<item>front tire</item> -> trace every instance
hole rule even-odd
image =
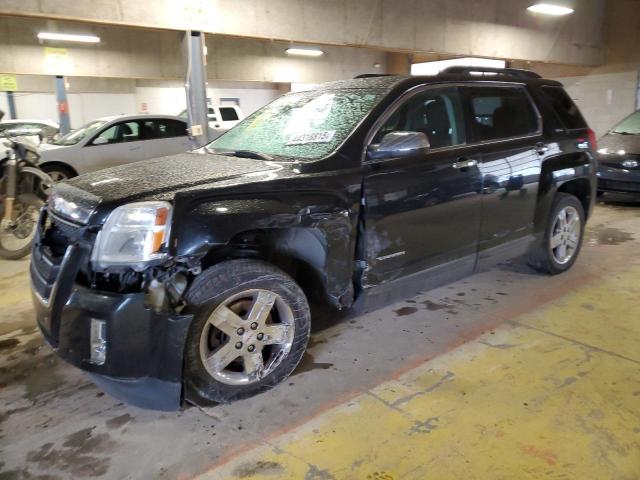
[[[8,224],[3,220],[5,207],[3,203],[0,203],[0,247],[0,258],[8,260],[18,260],[30,254],[32,243],[37,225],[39,215],[39,211],[42,205],[42,201],[34,194],[20,194],[14,206],[15,214],[16,219]]]
[[[228,403],[264,392],[289,376],[299,363],[306,348],[310,332],[310,310],[304,293],[294,280],[283,271],[263,261],[241,259],[222,262],[206,270],[196,278],[185,297],[187,304],[195,315],[187,337],[184,368],[185,398],[197,404]]]
[[[529,265],[533,268],[542,272],[554,275],[562,273],[570,269],[576,261],[582,245],[585,223],[585,215],[583,206],[577,197],[566,193],[558,193],[555,198],[548,221],[544,236],[541,242],[535,246],[529,257]]]

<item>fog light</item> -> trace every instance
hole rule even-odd
[[[101,365],[105,363],[106,359],[107,342],[106,341],[106,322],[95,319],[91,319],[90,344],[90,362],[97,365]]]

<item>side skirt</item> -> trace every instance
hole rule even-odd
[[[405,298],[410,298],[418,294],[458,280],[472,274],[476,263],[476,255],[472,254],[416,273],[365,289],[357,300],[358,306],[367,310],[377,309]]]
[[[483,250],[479,251],[475,271],[484,270],[493,266],[499,263],[519,257],[527,253],[538,238],[532,234],[521,238],[507,242],[503,244]]]

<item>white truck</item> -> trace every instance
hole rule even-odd
[[[208,106],[208,122],[211,135],[210,140],[214,140],[225,132],[233,127],[244,118],[242,111],[239,106],[231,105],[226,105],[222,106]],[[185,109],[178,115],[186,120],[188,117],[187,110]]]

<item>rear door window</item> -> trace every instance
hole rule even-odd
[[[570,97],[562,87],[544,86],[540,89],[548,102],[565,129],[569,130],[576,129],[584,129],[588,128],[587,124],[580,112],[578,108]]]
[[[186,128],[186,123],[177,120],[169,119],[155,119],[151,120],[144,120],[143,125],[144,139],[157,139],[177,137],[187,135]]]
[[[474,128],[478,141],[487,141],[532,135],[540,132],[541,128],[539,117],[525,89],[521,87],[465,87],[470,102]]]

